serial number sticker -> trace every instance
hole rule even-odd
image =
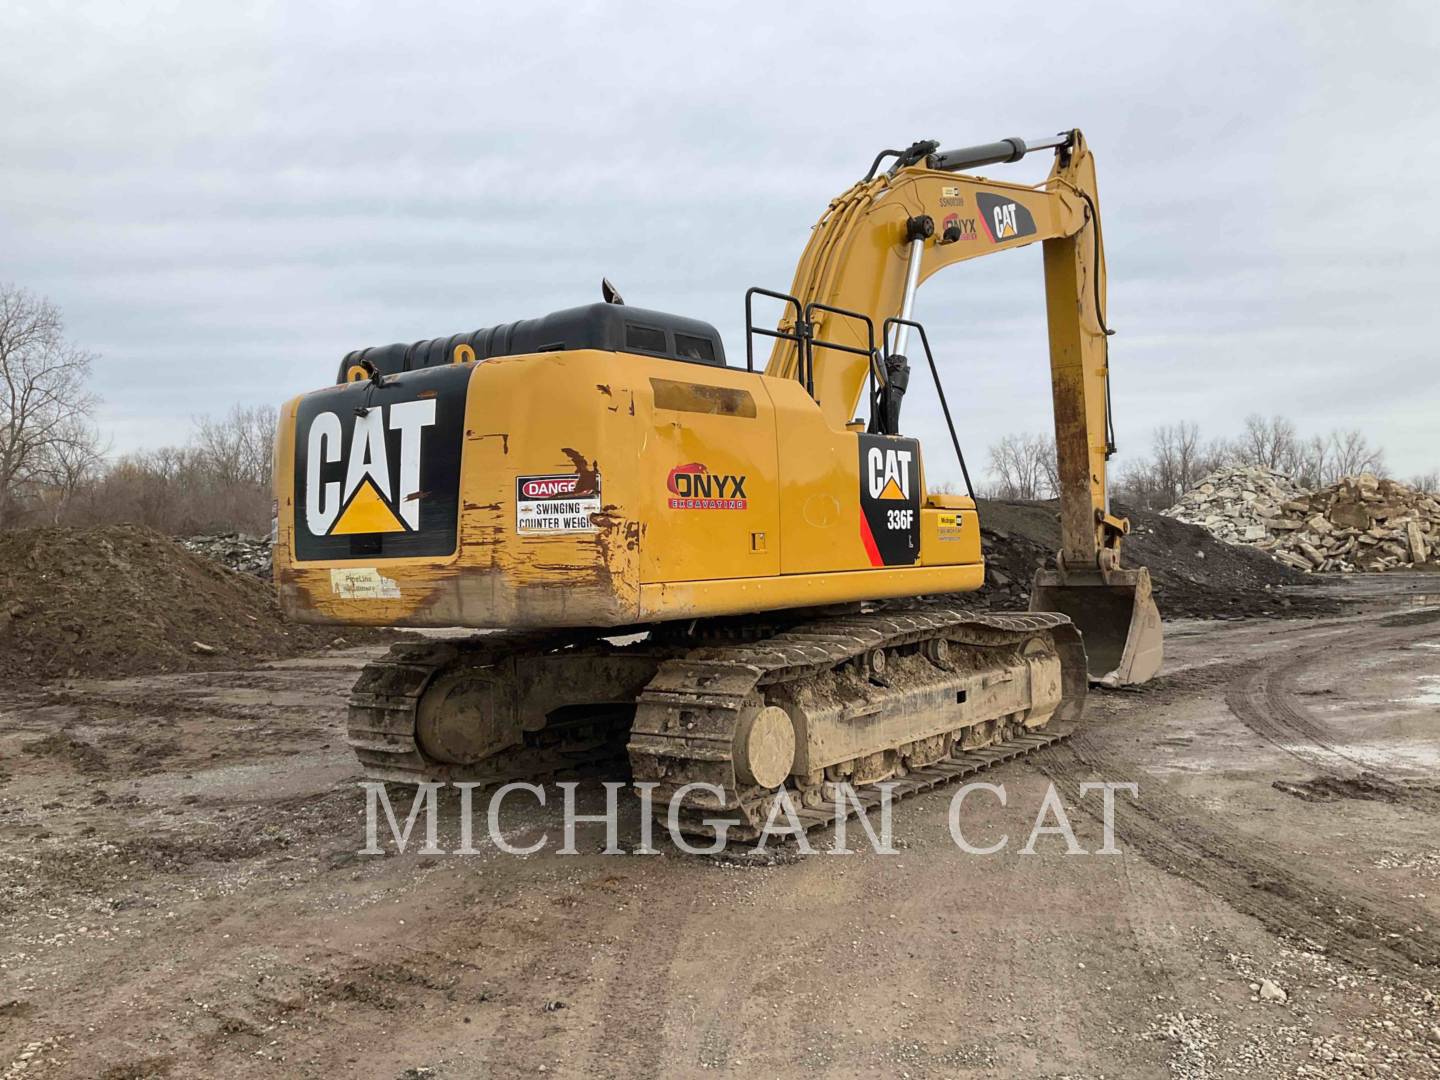
[[[598,474],[582,477],[579,473],[517,477],[516,502],[516,533],[530,536],[596,532],[598,528],[593,519],[601,510],[600,478]]]
[[[963,538],[963,516],[956,513],[940,513],[937,520],[938,530],[938,539],[942,541],[957,541]]]
[[[377,568],[347,568],[330,570],[332,593],[343,599],[397,599],[401,595],[397,582],[380,574]]]

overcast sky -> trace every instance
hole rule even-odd
[[[1144,450],[1155,425],[1193,418],[1208,436],[1234,434],[1247,412],[1287,413],[1306,434],[1357,425],[1383,444],[1401,476],[1440,466],[1440,225],[1435,189],[1440,172],[1440,7],[1432,3],[1034,5],[571,3],[566,4],[66,4],[6,2],[0,17],[0,275],[60,304],[72,339],[96,352],[102,423],[120,450],[185,440],[196,415],[282,399],[326,383],[349,348],[449,334],[595,300],[603,273],[634,303],[712,320],[743,364],[742,291],[752,283],[786,289],[811,223],[883,148],[929,137],[951,146],[1081,127],[1097,157],[1109,263],[1114,401],[1121,449]],[[933,277],[916,304],[937,348],[971,461],[1006,430],[1046,430],[1050,422],[1039,245]],[[932,480],[949,468],[932,394],[921,380],[906,407],[928,444]],[[1038,180],[1048,161],[990,169],[993,176]]]

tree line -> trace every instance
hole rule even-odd
[[[181,445],[114,456],[92,419],[99,400],[90,389],[94,356],[65,339],[62,315],[53,303],[12,285],[0,284],[0,529],[29,524],[96,524],[134,522],[176,535],[233,531],[264,534],[272,521],[271,454],[277,415],[274,407],[236,407],[221,417],[197,417],[189,440]],[[1356,428],[1305,437],[1287,417],[1248,416],[1238,437],[1205,440],[1194,421],[1155,427],[1147,454],[1127,457],[1111,481],[1114,497],[1127,505],[1164,510],[1208,473],[1226,465],[1263,466],[1280,471],[1312,490],[1362,472],[1388,475],[1382,450]],[[1048,499],[1058,492],[1054,438],[1047,434],[1010,434],[988,448],[989,475],[979,494],[1004,499]],[[1440,491],[1440,472],[1412,477],[1410,484],[1430,492]]]
[[[1359,429],[1337,429],[1325,434],[1302,436],[1294,422],[1284,416],[1250,415],[1237,437],[1204,440],[1198,424],[1186,421],[1154,428],[1147,453],[1128,456],[1111,481],[1112,496],[1128,505],[1154,509],[1167,509],[1211,471],[1230,466],[1266,467],[1285,474],[1301,486],[1313,490],[1361,473],[1389,476],[1383,448],[1373,445]],[[1059,493],[1054,438],[1050,434],[1009,434],[988,448],[989,475],[980,492],[987,497],[1007,499],[1049,499]],[[1408,479],[1410,485],[1429,492],[1440,492],[1440,471],[1434,470]]]
[[[83,525],[132,522],[175,535],[235,531],[268,534],[272,517],[271,458],[277,411],[270,407],[235,407],[222,417],[199,417],[186,444],[115,456],[93,420],[98,398],[90,389],[94,356],[65,339],[62,315],[52,302],[10,285],[0,285],[0,528],[45,524]]]

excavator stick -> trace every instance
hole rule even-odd
[[[1030,610],[1058,612],[1067,615],[1083,636],[1090,682],[1112,688],[1146,682],[1159,672],[1163,655],[1161,618],[1153,597],[1148,568],[1142,568],[1087,572],[1049,569],[1038,570],[1031,589]]]

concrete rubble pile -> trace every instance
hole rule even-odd
[[[268,578],[271,573],[271,541],[269,537],[254,536],[237,533],[180,537],[178,541],[186,550],[214,560],[237,572]]]
[[[1259,547],[1286,564],[1300,570],[1327,572],[1384,571],[1424,564],[1440,558],[1440,499],[1395,481],[1362,474],[1314,492],[1303,489],[1281,474],[1267,468],[1225,468],[1207,476],[1164,514],[1206,528],[1220,540]]]

